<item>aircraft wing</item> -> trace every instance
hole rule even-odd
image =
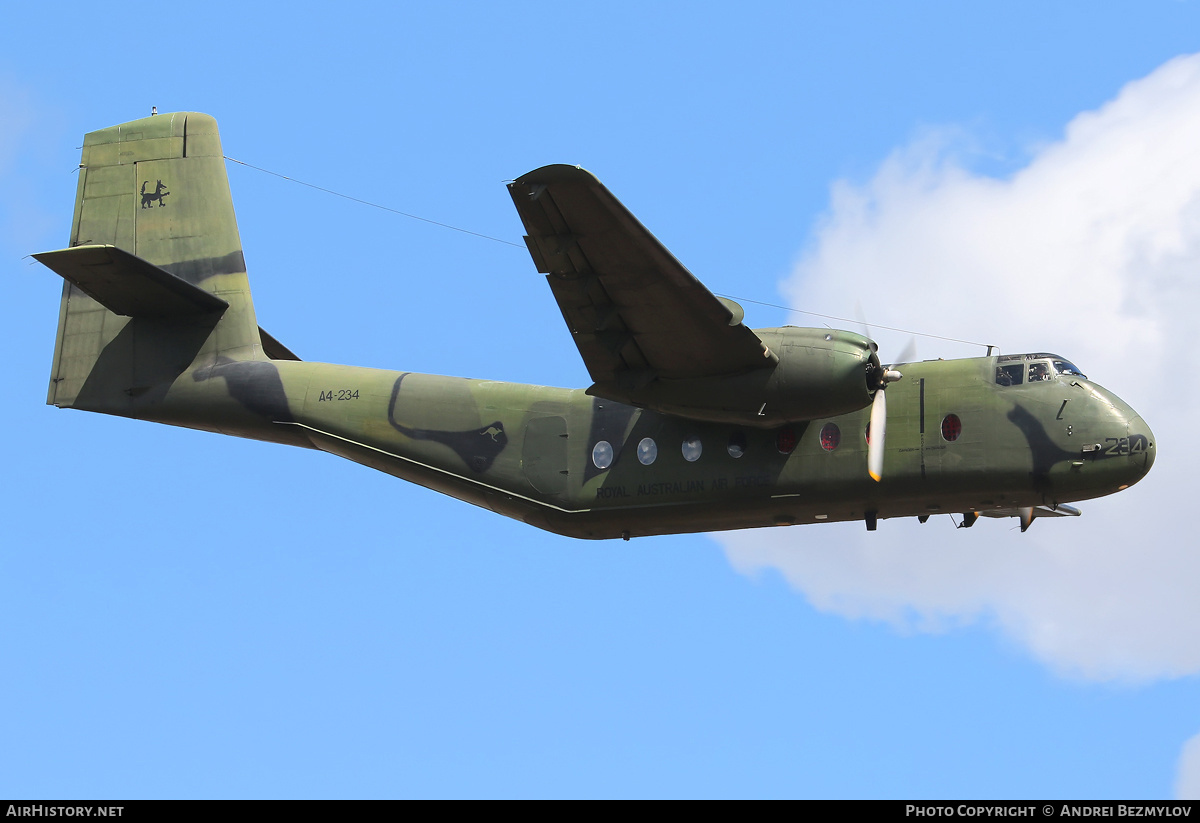
[[[656,378],[681,379],[735,375],[778,362],[755,333],[741,323],[742,312],[738,304],[716,297],[651,234],[592,174],[576,166],[551,165],[530,172],[507,186],[528,235],[524,238],[539,272],[544,272],[594,383],[591,393],[602,395],[605,384],[635,390]]]

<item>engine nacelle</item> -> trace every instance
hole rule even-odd
[[[591,394],[686,418],[763,427],[834,416],[869,406],[882,375],[874,341],[849,331],[788,327],[754,330],[767,347],[778,356],[778,363],[733,376],[675,380],[655,379],[642,386],[593,385],[587,392]]]

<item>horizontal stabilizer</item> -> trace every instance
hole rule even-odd
[[[132,317],[179,317],[200,315],[224,311],[230,305],[226,301],[120,248],[110,245],[84,245],[66,249],[34,254],[33,257],[76,286],[115,314]]]

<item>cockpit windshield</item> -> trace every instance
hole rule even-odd
[[[998,357],[994,382],[999,386],[1015,386],[1039,383],[1053,380],[1056,376],[1071,376],[1087,379],[1085,375],[1072,363],[1056,355],[1046,353],[1009,355]]]
[[[1066,375],[1077,376],[1084,379],[1087,379],[1086,375],[1081,372],[1075,365],[1068,361],[1058,358],[1056,358],[1051,361],[1056,372],[1061,375]]]

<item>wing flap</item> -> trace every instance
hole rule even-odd
[[[727,303],[716,297],[653,236],[594,176],[577,166],[556,165],[534,170],[508,186],[527,233],[525,241],[538,271],[544,273],[594,382],[629,387],[655,378],[682,379],[735,375],[778,362]]]
[[[1082,512],[1077,508],[1064,504],[1057,504],[1053,505],[1041,505],[1032,507],[1032,518],[1045,517],[1080,516]],[[1023,516],[1023,510],[1019,508],[997,508],[995,509],[982,510],[977,513],[983,516],[994,518],[1019,517]]]

